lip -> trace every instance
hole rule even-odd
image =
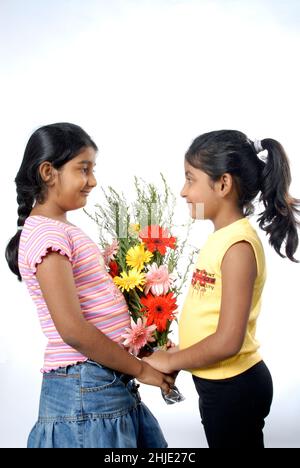
[[[90,193],[90,191],[82,191],[80,192],[86,196],[88,196]]]

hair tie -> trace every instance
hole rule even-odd
[[[17,229],[17,231],[21,231],[23,228],[23,226],[18,226]]]
[[[263,151],[264,151],[263,146],[262,148],[261,140],[255,139],[253,143],[254,143],[254,147],[257,154]]]

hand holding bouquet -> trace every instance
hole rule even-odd
[[[100,243],[103,250],[103,256],[108,270],[118,288],[122,291],[126,299],[131,317],[131,325],[123,336],[121,344],[133,354],[140,357],[157,349],[167,349],[171,324],[177,320],[177,299],[187,277],[188,268],[183,276],[176,270],[186,244],[186,239],[182,242],[172,235],[175,198],[162,175],[163,185],[163,196],[154,185],[145,183],[135,178],[135,188],[138,199],[131,205],[110,186],[107,192],[103,190],[105,201],[104,205],[96,205],[97,210],[94,216],[90,215],[97,223],[100,229]],[[168,404],[184,399],[175,386],[172,392],[163,397]],[[189,267],[192,261],[194,251],[190,258]]]

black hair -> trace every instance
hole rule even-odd
[[[289,162],[285,151],[280,143],[273,139],[264,139],[259,142],[260,148],[242,132],[233,130],[220,130],[203,134],[195,139],[186,153],[185,158],[190,165],[201,170],[207,174],[213,182],[217,182],[224,173],[228,173],[232,175],[237,190],[239,207],[243,212],[244,216],[248,216],[254,213],[254,201],[259,194],[259,201],[263,203],[265,209],[258,216],[259,227],[268,234],[270,244],[281,257],[287,257],[294,262],[298,262],[294,257],[299,242],[297,228],[299,224],[299,210],[300,200],[291,197],[288,192],[291,181],[291,176]],[[261,150],[267,150],[266,158],[257,157]],[[285,243],[285,255],[282,254],[281,249],[283,243]]]
[[[91,147],[97,152],[97,146],[86,132],[79,126],[69,123],[55,123],[38,128],[32,135],[27,143],[21,165],[15,179],[17,193],[18,215],[17,226],[22,227],[31,211],[35,201],[41,203],[44,201],[47,193],[47,186],[40,176],[39,167],[44,161],[49,161],[55,169],[59,169],[66,163],[74,158],[87,147]],[[18,253],[21,230],[18,230],[16,234],[10,240],[6,248],[5,257],[12,272],[17,275],[19,281],[22,281],[18,264]]]

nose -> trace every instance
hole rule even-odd
[[[184,198],[187,196],[186,193],[185,188],[186,190],[186,185],[185,183],[180,193],[180,196]]]
[[[93,188],[97,186],[97,181],[94,174],[92,173],[89,178],[88,183],[89,186]]]

